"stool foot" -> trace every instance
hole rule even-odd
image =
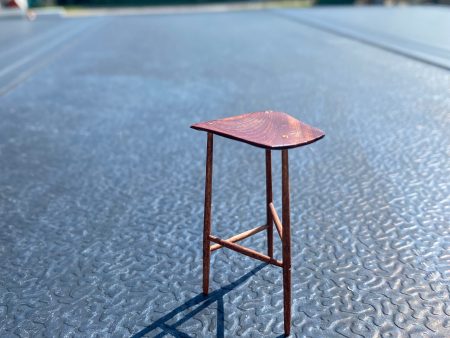
[[[285,268],[284,270],[283,268],[283,277],[284,299],[284,326],[285,336],[289,336],[290,334],[291,322],[291,269],[289,268],[290,269]]]

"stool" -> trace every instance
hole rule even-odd
[[[194,124],[191,128],[207,132],[207,145],[206,168],[204,212],[203,247],[203,294],[208,295],[209,283],[210,256],[213,251],[224,247],[248,256],[283,268],[284,316],[284,327],[285,335],[290,335],[291,311],[291,245],[288,149],[297,147],[312,143],[324,137],[324,133],[320,130],[305,124],[289,115],[282,112],[265,111],[252,113]],[[266,181],[266,224],[244,232],[226,239],[222,239],[211,234],[211,212],[212,190],[213,136],[214,134],[250,144],[265,149]],[[275,209],[272,196],[272,177],[271,150],[281,150],[282,168],[282,223]],[[267,255],[261,253],[236,243],[237,242],[264,230],[267,232]],[[273,223],[282,241],[282,262],[273,257]],[[210,246],[210,242],[216,243]]]

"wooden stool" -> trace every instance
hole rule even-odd
[[[252,113],[194,124],[190,127],[207,132],[207,146],[206,169],[204,213],[203,248],[203,294],[208,295],[209,283],[210,257],[212,251],[225,247],[251,257],[283,268],[284,312],[284,327],[285,335],[290,335],[291,311],[291,249],[289,183],[288,149],[297,147],[312,143],[322,138],[325,134],[320,130],[303,123],[287,114],[280,112],[267,111]],[[241,233],[225,240],[211,234],[212,167],[213,157],[213,134],[240,141],[265,149],[266,177],[266,196],[267,224]],[[281,150],[282,156],[282,223],[273,205],[272,190],[271,150]],[[267,240],[268,246],[267,255],[258,252],[236,243],[239,241],[263,230],[267,230]],[[282,262],[273,257],[273,222],[282,242]],[[210,246],[210,242],[216,243]]]

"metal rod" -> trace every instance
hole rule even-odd
[[[274,206],[273,203],[271,203],[269,204],[271,215],[272,213],[273,218],[276,228],[281,240],[283,239],[283,227],[278,215]]]
[[[272,215],[269,209],[269,204],[273,202],[272,187],[272,173],[271,156],[271,152],[270,148],[265,150],[266,174],[266,197],[267,229],[267,238],[268,252],[268,256],[273,258],[273,220]]]
[[[252,229],[246,231],[239,234],[226,239],[226,241],[234,243],[235,242],[242,240],[251,236],[266,229],[267,229],[267,225],[263,225],[263,226],[256,227]],[[210,247],[211,252],[216,250],[222,248],[223,246],[219,244],[215,244]]]
[[[283,268],[283,262],[282,262],[251,249],[238,244],[227,241],[214,236],[209,235],[209,240],[216,243],[217,243],[227,248],[248,256],[252,258],[260,260],[264,262],[278,266]]]
[[[213,134],[208,132],[207,139],[207,149],[206,166],[205,189],[204,214],[203,246],[203,293],[207,296],[209,289],[209,282],[210,260],[210,247],[209,238],[211,231],[211,215],[212,193],[213,148]]]
[[[282,247],[283,265],[283,278],[284,300],[284,325],[285,335],[290,335],[291,319],[291,244],[290,221],[290,209],[289,174],[288,153],[288,149],[282,149],[282,211],[283,233]]]

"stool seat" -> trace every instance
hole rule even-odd
[[[267,111],[262,112],[255,112],[221,119],[202,122],[191,125],[191,128],[210,132],[228,138],[248,143],[255,146],[270,149],[285,149],[297,147],[312,143],[326,136],[323,131],[306,124],[283,112]]]

